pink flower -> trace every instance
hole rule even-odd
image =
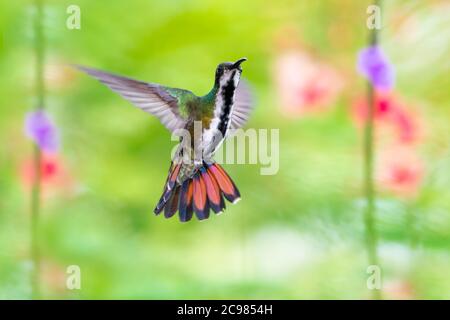
[[[287,116],[299,116],[309,112],[313,112],[326,110],[334,100],[343,87],[343,80],[336,70],[329,66],[315,59],[306,53],[299,50],[292,50],[278,56],[275,63],[274,76],[282,110]]]
[[[374,120],[378,122],[387,122],[391,121],[392,115],[394,114],[397,107],[389,95],[377,94],[375,98],[374,111]],[[366,122],[368,113],[368,104],[367,99],[364,95],[363,97],[359,98],[353,103],[353,107],[352,112],[353,118],[358,124],[362,124]]]
[[[406,143],[410,143],[414,142],[418,140],[420,134],[420,130],[418,122],[416,118],[411,111],[409,112],[405,109],[399,108],[393,117],[394,122],[396,125],[398,133],[398,136],[401,142]]]
[[[395,141],[405,144],[409,144],[419,141],[421,134],[421,128],[419,120],[419,116],[415,113],[411,107],[406,107],[399,99],[390,93],[380,92],[376,92],[374,110],[374,119],[376,126],[376,130],[378,137],[388,135],[391,141],[393,136]],[[352,107],[352,117],[354,121],[361,128],[367,119],[368,105],[366,97],[362,97],[355,100]]]
[[[424,166],[422,160],[417,155],[414,149],[410,147],[398,146],[394,146],[386,150],[381,150],[377,165],[377,178],[380,191],[386,191],[400,196],[411,197],[417,195],[424,175]]]
[[[41,179],[41,183],[45,196],[58,192],[65,192],[71,190],[73,186],[73,181],[62,161],[62,159],[55,155],[51,154],[43,153],[42,158],[40,171]],[[29,190],[31,188],[35,178],[35,168],[33,159],[27,159],[21,164],[20,171],[21,180],[25,188]]]
[[[415,289],[411,283],[407,281],[397,280],[391,280],[384,285],[384,292],[387,299],[400,300],[412,300],[417,299],[416,293]]]

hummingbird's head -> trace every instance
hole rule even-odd
[[[236,87],[238,83],[240,76],[242,72],[241,63],[247,60],[246,58],[242,58],[234,62],[227,62],[219,64],[216,70],[215,79],[216,84],[219,85],[224,85],[228,83],[229,83],[231,79],[235,84]]]

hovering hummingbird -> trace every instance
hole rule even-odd
[[[237,202],[240,198],[240,194],[234,182],[220,165],[212,160],[214,153],[226,137],[234,130],[243,126],[248,119],[251,109],[251,98],[248,88],[244,82],[240,82],[240,77],[242,72],[241,63],[248,59],[243,58],[233,62],[220,63],[216,69],[214,86],[205,96],[198,96],[187,90],[168,87],[153,83],[148,83],[81,66],[76,67],[97,79],[139,108],[157,117],[166,128],[172,133],[181,129],[190,134],[190,140],[181,135],[179,147],[172,160],[162,195],[153,212],[157,215],[164,211],[165,218],[171,218],[178,210],[180,221],[185,222],[190,220],[194,212],[199,220],[208,219],[211,208],[214,213],[221,213],[225,208],[224,198],[233,203]],[[195,129],[201,124],[200,130]]]

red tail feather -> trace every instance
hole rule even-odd
[[[207,219],[209,216],[209,209],[205,183],[202,177],[198,171],[194,176],[193,185],[194,185],[193,190],[193,207],[197,217],[200,220]]]
[[[181,164],[174,165],[172,161],[169,171],[164,188],[163,193],[157,205],[154,210],[154,213],[157,214],[161,213],[169,199],[170,199],[173,192],[174,187],[176,183],[176,180],[180,171],[181,165]]]
[[[180,171],[181,167],[181,164],[177,164],[173,169],[169,177],[168,184],[169,189],[172,189],[176,183],[176,180]]]
[[[210,206],[216,214],[217,213],[222,212],[224,208],[225,207],[223,198],[218,184],[212,173],[208,170],[204,170],[204,168],[202,168],[201,173],[202,177],[205,182],[205,184]]]
[[[216,180],[223,194],[228,201],[235,203],[240,199],[240,194],[237,188],[232,180],[221,166],[213,162],[207,169],[212,173]]]
[[[164,208],[164,215],[166,218],[170,218],[171,217],[175,214],[178,209],[179,201],[179,196],[180,186],[177,186],[172,193]]]
[[[190,179],[184,181],[181,187],[180,197],[179,204],[179,214],[180,220],[181,222],[185,222],[189,221],[192,217],[193,211],[193,181]]]
[[[223,197],[233,203],[240,199],[240,194],[233,181],[221,166],[215,163],[205,165],[199,168],[192,177],[185,180],[181,183],[177,180],[182,164],[171,165],[162,196],[154,211],[158,215],[164,208],[164,214],[166,218],[172,217],[178,209],[179,213],[180,221],[185,222],[190,220],[194,212],[199,220],[207,219],[209,216],[210,208],[216,213],[222,212],[225,208],[225,203]]]

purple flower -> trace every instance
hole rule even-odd
[[[380,89],[390,89],[393,87],[395,78],[394,69],[392,65],[389,61],[387,57],[383,52],[378,46],[371,46],[361,50],[358,55],[358,61],[357,65],[358,71],[368,79],[369,79],[375,88]]]
[[[27,114],[25,122],[25,131],[28,137],[29,137],[43,150],[49,152],[55,152],[58,148],[58,140],[56,128],[52,121],[44,111],[40,110],[40,111],[31,112]]]

